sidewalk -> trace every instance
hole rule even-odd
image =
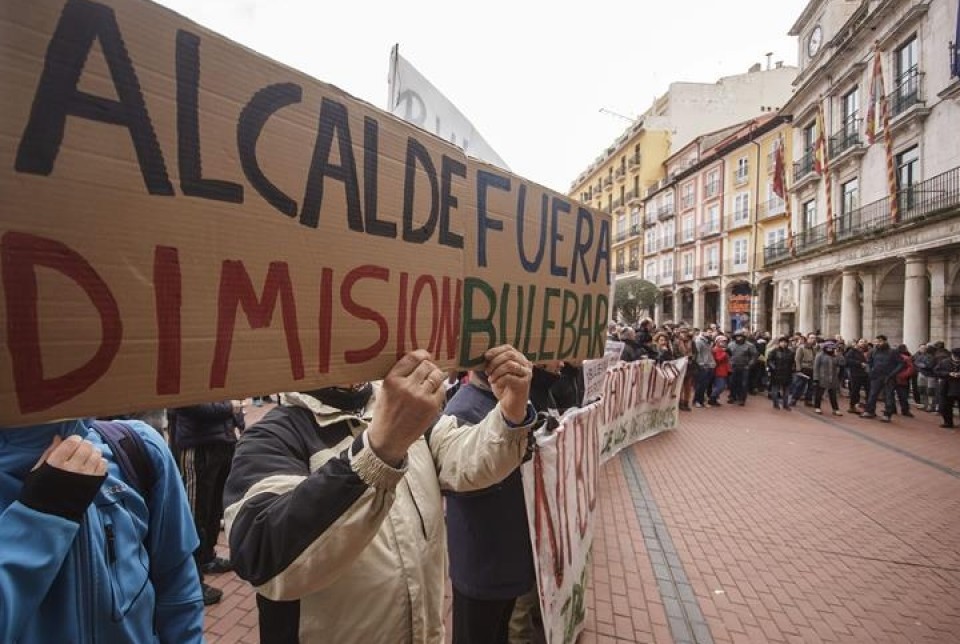
[[[891,425],[852,416],[813,416],[812,410],[774,411],[763,396],[755,396],[745,408],[724,406],[681,414],[681,428],[640,443],[605,465],[601,479],[586,627],[580,643],[623,642],[783,642],[960,642],[960,434],[936,428],[940,417],[920,413],[916,419],[895,418]],[[257,642],[256,615],[251,588],[230,575],[209,578],[226,592],[222,603],[207,610],[206,630],[210,642]],[[253,422],[262,409],[248,408],[248,422]]]

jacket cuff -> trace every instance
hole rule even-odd
[[[36,511],[55,515],[79,523],[85,512],[96,496],[106,476],[87,475],[67,471],[56,468],[45,462],[25,477],[19,499],[22,504]]]
[[[402,463],[400,468],[395,468],[382,461],[370,447],[366,431],[363,431],[354,441],[349,451],[349,458],[351,467],[364,483],[371,487],[387,490],[394,489],[407,471],[407,458]]]

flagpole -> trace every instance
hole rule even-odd
[[[392,113],[396,105],[396,100],[395,93],[397,85],[396,80],[398,66],[397,63],[399,43],[395,43],[391,49],[388,72],[388,92],[387,111]]]

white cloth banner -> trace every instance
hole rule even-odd
[[[468,155],[507,170],[510,168],[483,138],[465,115],[428,80],[398,53],[398,46],[394,46],[391,55],[389,78],[389,96],[388,111],[404,120],[425,130],[429,131],[461,148]]]
[[[657,365],[653,361],[621,362],[606,372],[601,400],[581,409],[575,409],[565,414],[554,431],[539,434],[533,458],[521,467],[530,534],[533,545],[542,616],[548,644],[573,643],[583,629],[586,608],[584,598],[592,543],[600,466],[620,450],[637,441],[676,427],[678,423],[678,396],[686,365],[686,358]]]

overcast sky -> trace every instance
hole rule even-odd
[[[294,0],[159,0],[167,6],[209,28],[281,62],[334,85],[382,109],[386,107],[389,52],[399,42],[401,54],[458,106],[515,173],[561,192],[629,125],[625,120],[600,111],[601,107],[631,117],[641,113],[674,81],[715,82],[719,77],[742,73],[772,51],[774,60],[796,65],[797,40],[786,35],[808,0],[592,0],[588,2],[505,0],[464,3],[436,0],[414,0],[385,2]]]

